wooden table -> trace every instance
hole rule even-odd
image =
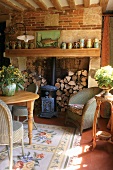
[[[92,145],[93,149],[92,147],[93,150],[96,146],[96,138],[97,138],[96,134],[96,130],[97,118],[100,110],[100,106],[102,102],[109,102],[111,106],[111,115],[110,119],[111,127],[111,133],[113,136],[113,95],[108,95],[98,94],[100,95],[96,95],[95,97],[97,105],[94,117],[93,126],[93,147]]]
[[[39,95],[31,92],[25,91],[20,91],[16,92],[14,96],[9,96],[11,97],[6,96],[2,96],[0,93],[0,99],[4,101],[7,105],[12,105],[20,103],[25,103],[26,101],[28,112],[28,132],[29,144],[33,143],[32,142],[32,137],[33,121],[33,114],[34,104],[34,100],[38,99],[39,97]]]

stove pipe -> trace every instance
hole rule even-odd
[[[51,84],[52,85],[54,86],[55,85],[56,77],[56,57],[52,57],[52,71]]]

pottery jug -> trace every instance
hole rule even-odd
[[[96,37],[94,40],[94,48],[99,48],[99,41]]]
[[[91,39],[88,39],[87,42],[86,46],[87,48],[91,48],[92,47],[92,43]]]
[[[85,40],[84,39],[80,39],[80,48],[84,48],[85,46]]]
[[[64,42],[62,42],[61,47],[62,49],[66,49],[66,43]]]

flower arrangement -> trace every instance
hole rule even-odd
[[[0,87],[5,86],[7,86],[13,83],[17,84],[16,85],[16,90],[18,90],[18,88],[23,89],[25,88],[23,87],[24,81],[24,77],[19,69],[14,67],[15,66],[9,65],[8,67],[5,66],[4,65],[0,71]]]
[[[99,87],[102,88],[112,88],[113,86],[113,68],[109,65],[107,66],[101,67],[101,68],[97,70],[94,77],[97,82]]]

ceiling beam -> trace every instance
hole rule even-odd
[[[0,14],[3,14],[1,13],[5,14],[9,14],[11,12],[11,8],[5,7],[6,6],[0,3]]]
[[[44,10],[48,10],[48,8],[45,3],[41,0],[33,0],[39,7],[40,9]]]
[[[20,11],[24,11],[23,8],[19,7],[17,4],[12,2],[8,0],[0,0],[2,2],[6,5],[10,7],[14,10]]]
[[[90,0],[83,0],[84,6],[85,8],[89,8],[90,6]]]
[[[25,0],[14,0],[19,3],[25,7],[27,10],[27,8],[32,10],[36,10],[36,8],[31,5],[32,4]]]
[[[102,9],[103,14],[106,10],[107,5],[109,0],[100,0],[100,5],[102,8]]]
[[[58,0],[50,0],[54,7],[58,10],[62,10],[62,7]]]
[[[74,0],[67,0],[70,7],[70,9],[76,9],[76,5]]]

